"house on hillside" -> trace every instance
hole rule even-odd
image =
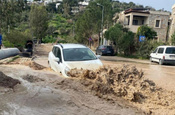
[[[45,6],[49,4],[50,3],[55,3],[59,3],[59,5],[57,4],[56,7],[58,7],[63,1],[64,0],[43,0]]]
[[[79,10],[81,11],[85,9],[89,4],[90,0],[85,0],[82,2],[77,3],[79,4]]]
[[[120,13],[118,16],[119,19],[116,21],[124,25],[124,27],[130,28],[128,29],[136,34],[138,28],[142,25],[148,25],[148,26],[153,28],[157,33],[157,37],[155,38],[159,41],[161,41],[166,42],[168,39],[168,28],[170,24],[169,22],[170,14],[169,12],[159,11],[150,11],[146,9],[140,8],[135,8],[131,9],[128,9]]]

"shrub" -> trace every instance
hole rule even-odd
[[[144,36],[149,40],[151,40],[155,38],[156,35],[157,37],[157,32],[153,30],[154,29],[146,25],[142,25],[144,26],[140,26],[137,31],[136,35],[139,37],[140,35]]]
[[[23,32],[18,31],[14,30],[13,30],[5,36],[5,44],[8,48],[8,46],[20,47],[24,47],[26,43],[26,41],[31,39],[31,36]]]
[[[14,45],[8,41],[6,40],[7,41],[2,41],[2,43],[6,48],[13,47],[14,47]]]
[[[137,57],[141,58],[142,59],[148,59],[150,55],[151,52],[157,47],[161,45],[166,45],[164,43],[155,41],[153,40],[145,40],[147,41],[137,43],[136,48],[137,52],[136,53]]]
[[[52,43],[56,42],[56,39],[54,37],[50,36],[45,36],[47,37],[43,38],[42,42],[45,43]]]
[[[120,49],[120,51],[122,51],[123,52],[125,56],[131,55],[135,50],[135,45],[134,44],[135,42],[134,37],[134,33],[130,31],[125,33],[124,33],[123,37],[119,40],[119,44],[118,45]]]

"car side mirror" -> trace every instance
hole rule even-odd
[[[55,56],[54,61],[59,62],[60,60],[57,56],[56,58]]]
[[[99,59],[101,56],[102,55],[97,55],[95,56]]]

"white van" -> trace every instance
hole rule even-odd
[[[150,55],[150,61],[153,62],[157,62],[161,65],[166,64],[164,63],[171,64],[175,64],[175,46],[160,46],[156,48]]]

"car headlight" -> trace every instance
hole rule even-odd
[[[67,67],[65,67],[65,73],[67,76],[67,73],[71,70]]]

